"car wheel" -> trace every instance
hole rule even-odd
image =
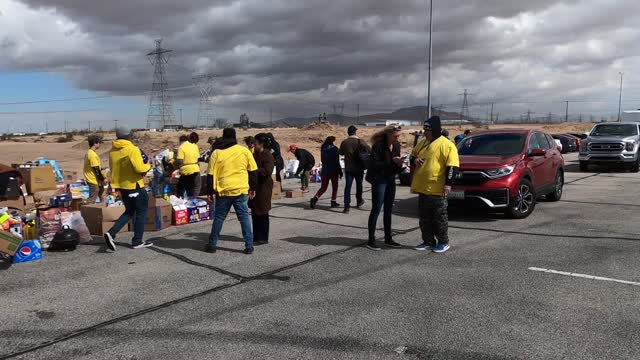
[[[588,172],[589,168],[589,164],[587,162],[583,161],[582,160],[579,164],[580,171],[583,172]]]
[[[547,200],[552,201],[558,201],[561,199],[563,192],[564,181],[564,177],[563,172],[559,170],[556,176],[554,190],[553,192],[547,195]]]
[[[631,165],[630,170],[632,172],[636,173],[640,172],[640,157],[638,160]]]
[[[514,219],[522,219],[527,217],[534,211],[536,204],[536,198],[535,191],[530,181],[526,179],[523,179],[519,182],[517,195],[511,199],[507,212],[509,216]]]

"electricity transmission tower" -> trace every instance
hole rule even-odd
[[[344,112],[344,103],[343,103],[339,105],[337,104],[333,104],[333,113],[342,116]]]
[[[171,96],[169,92],[165,71],[165,66],[169,61],[171,50],[162,48],[162,38],[155,41],[156,46],[155,50],[147,54],[148,59],[154,67],[154,78],[150,96],[149,111],[148,113],[147,128],[151,128],[151,124],[157,124],[161,128],[174,124],[175,120],[171,102]]]
[[[466,117],[466,121],[470,119],[469,108],[469,97],[475,94],[468,93],[468,89],[464,89],[464,93],[458,95],[463,96],[462,108],[460,114],[463,121]]]
[[[200,100],[196,128],[202,125],[207,127],[215,125],[215,117],[213,96],[214,84],[215,79],[217,76],[213,74],[204,74],[193,78],[195,85],[199,87],[201,95]]]
[[[533,112],[529,109],[524,116],[526,116],[526,123],[530,124],[532,119],[531,116],[533,114],[535,114],[535,112]]]

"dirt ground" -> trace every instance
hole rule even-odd
[[[81,172],[85,155],[88,148],[87,142],[76,135],[75,141],[67,143],[57,143],[56,139],[60,136],[42,136],[17,138],[9,141],[0,141],[1,163],[8,164],[17,163],[34,160],[40,157],[56,160],[64,170]],[[242,139],[247,136],[254,135],[260,132],[272,132],[276,139],[280,143],[285,161],[294,158],[287,150],[290,144],[295,144],[312,152],[319,163],[319,148],[326,137],[332,135],[337,138],[337,145],[347,137],[346,128],[327,124],[313,125],[303,129],[291,128],[237,130],[238,141],[243,144]],[[137,134],[137,144],[148,154],[154,154],[164,149],[176,146],[181,132],[145,132]],[[581,123],[561,124],[499,125],[470,128],[476,131],[484,129],[507,128],[531,128],[540,129],[550,133],[583,132],[590,130],[593,125]],[[108,156],[112,141],[116,137],[112,132],[104,135],[105,142],[98,152],[103,162],[103,167],[108,167]],[[403,128],[403,135],[401,139],[404,154],[410,152],[413,141],[412,133],[420,129],[419,127]],[[199,147],[203,152],[208,146],[206,141],[209,136],[221,136],[222,130],[212,130],[208,131],[199,131],[200,139]],[[357,134],[367,141],[380,128],[372,128],[360,127]],[[465,127],[446,127],[450,132],[450,138],[464,131]]]

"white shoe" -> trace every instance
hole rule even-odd
[[[133,249],[137,249],[146,248],[153,246],[153,243],[147,242],[143,242],[143,243],[133,246]]]

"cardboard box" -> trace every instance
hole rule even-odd
[[[24,180],[28,193],[31,194],[41,191],[56,190],[57,188],[56,180],[54,171],[52,166],[47,165],[41,166],[25,167],[28,165],[13,165],[21,174]]]
[[[191,224],[200,222],[200,214],[197,207],[189,207],[187,208],[188,216],[188,223]]]
[[[4,253],[11,256],[14,256],[18,250],[23,240],[19,238],[8,232],[0,230],[0,252]]]
[[[19,198],[15,200],[10,200],[0,201],[0,208],[4,208],[5,207],[12,209],[24,210],[26,206],[26,199],[22,197]]]
[[[286,198],[300,198],[304,197],[302,190],[286,190]]]
[[[189,222],[189,216],[188,209],[184,206],[177,206],[172,208],[172,225],[176,225],[176,226],[188,224]]]
[[[75,171],[64,170],[63,173],[64,178],[65,182],[76,182],[76,181],[81,179],[80,176],[79,172]]]
[[[87,223],[87,226],[89,230],[91,235],[100,236],[101,236],[115,225],[115,221],[111,222],[91,223],[92,224]],[[129,231],[129,226],[127,223],[127,226],[125,226],[121,229],[119,233],[125,232]]]
[[[147,216],[145,220],[145,230],[150,232],[163,230],[171,226],[172,222],[172,209],[171,205],[163,199],[156,199],[156,206],[148,208]],[[129,226],[133,230],[133,221],[130,221]]]
[[[200,221],[205,221],[212,220],[211,213],[211,208],[209,204],[204,205],[200,206],[197,207],[199,214]]]
[[[81,212],[82,216],[86,222],[116,222],[125,211],[125,206],[106,207],[105,204],[92,204],[90,205],[83,205],[81,208]]]

